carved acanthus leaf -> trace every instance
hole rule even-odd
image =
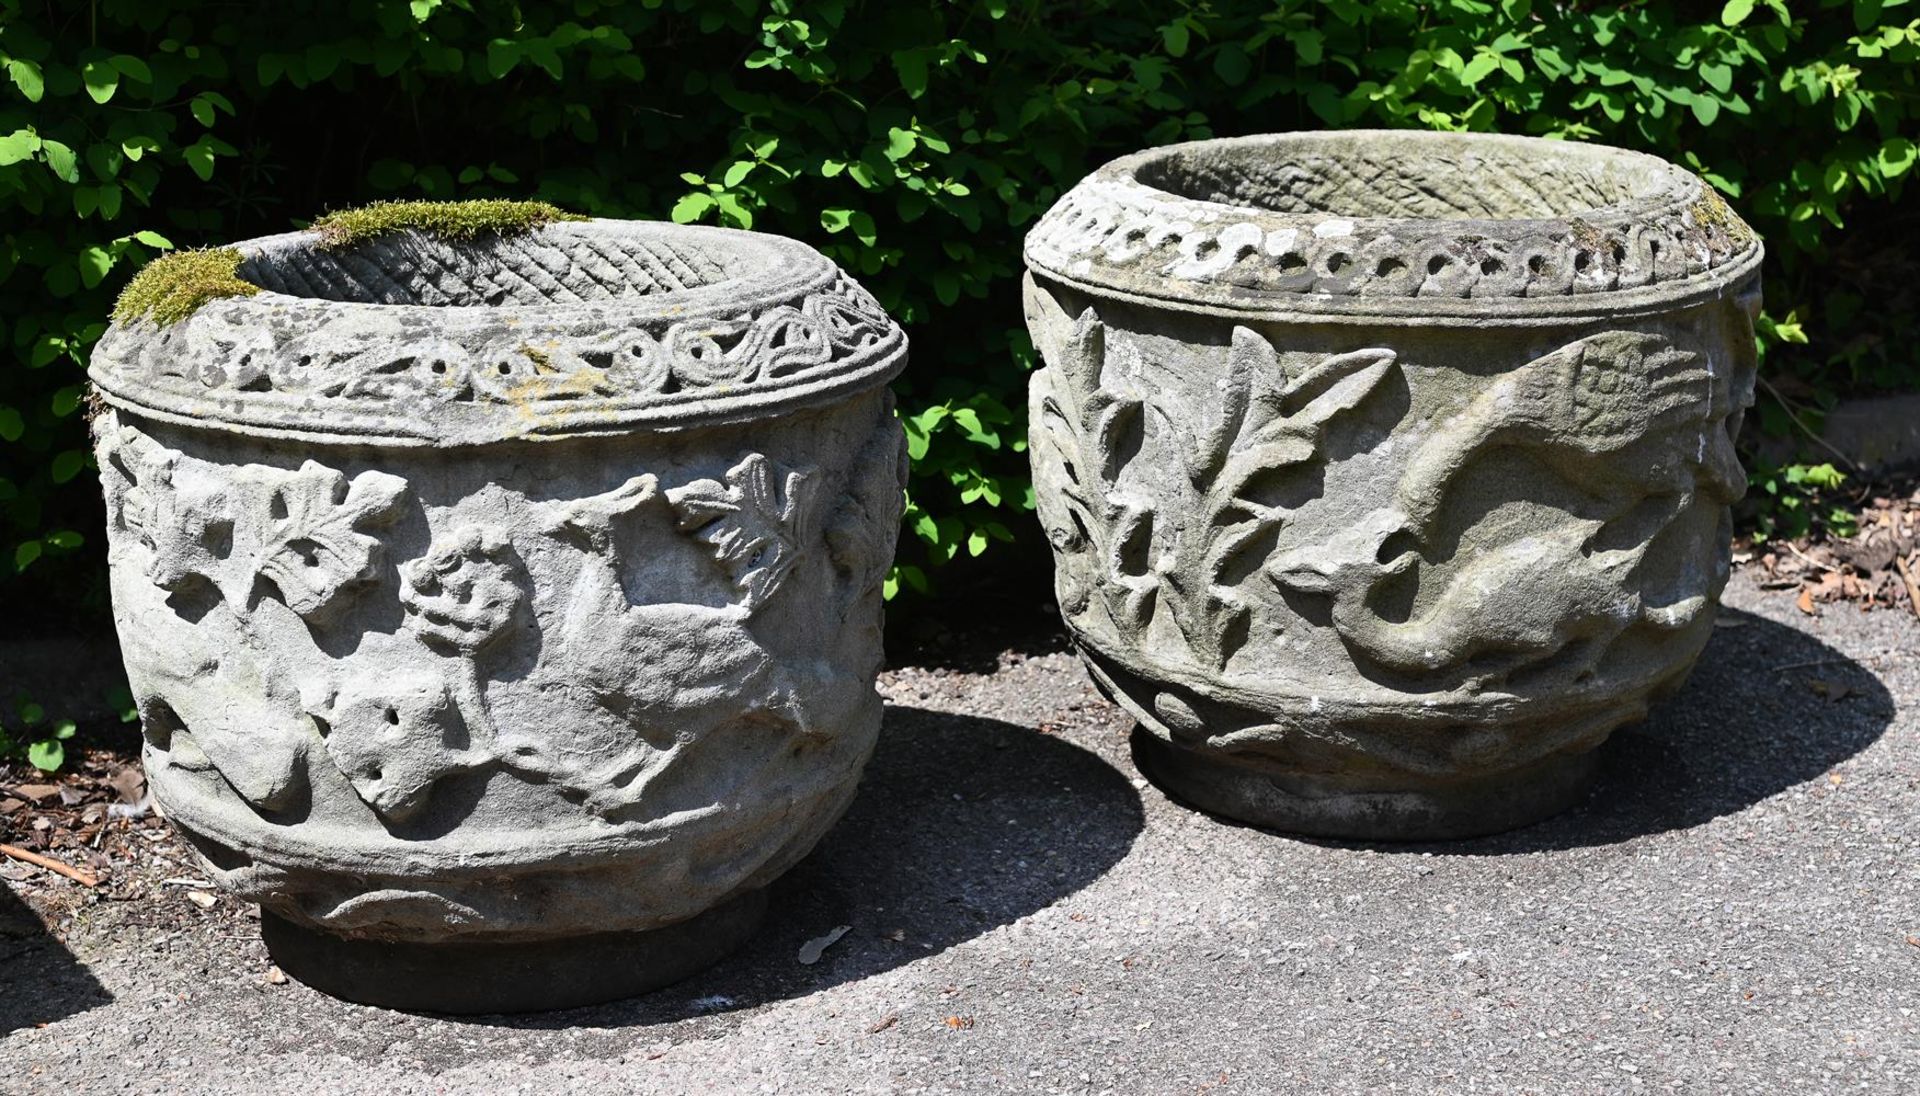
[[[255,570],[275,585],[285,603],[303,618],[322,611],[345,585],[372,577],[380,540],[360,528],[390,521],[397,515],[407,488],[401,477],[374,471],[363,472],[349,481],[343,473],[309,460],[298,470],[270,488],[269,520],[261,538]]]
[[[751,609],[772,596],[796,560],[803,527],[807,527],[813,500],[813,470],[788,470],[762,454],[748,454],[725,473],[724,480],[700,479],[665,492],[682,531],[693,532],[711,547],[714,558],[729,571],[736,586],[745,592],[744,603]]]

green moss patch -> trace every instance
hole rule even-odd
[[[521,233],[558,221],[579,221],[588,219],[545,202],[500,200],[474,200],[455,202],[410,201],[379,202],[364,207],[325,214],[313,223],[312,228],[321,234],[321,248],[336,249],[395,232],[413,230],[444,239],[471,240],[484,235],[505,235]]]
[[[146,316],[162,327],[181,321],[211,299],[257,295],[262,289],[238,276],[238,268],[244,257],[234,248],[222,248],[173,252],[160,256],[145,266],[120,293],[112,313],[113,319],[124,324]]]

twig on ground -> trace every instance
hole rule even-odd
[[[1830,658],[1784,664],[1770,668],[1768,673],[1777,673],[1790,670],[1854,664],[1855,659],[1843,658]]]
[[[1904,556],[1895,556],[1895,564],[1909,597],[1910,608],[1916,616],[1920,616],[1920,582],[1917,582]]]
[[[7,844],[0,844],[0,855],[25,862],[54,872],[91,888],[100,884],[98,877],[89,872],[66,864],[52,858]]]
[[[1784,546],[1794,555],[1810,565],[1832,572],[1838,573],[1841,568],[1812,558],[1801,551],[1790,542],[1783,541]]]

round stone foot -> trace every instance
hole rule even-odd
[[[746,942],[756,931],[766,910],[765,890],[754,890],[683,922],[650,931],[600,934],[531,942],[419,944],[348,938],[302,926],[262,910],[261,932],[273,960],[286,974],[325,994],[360,1003],[402,1010],[468,1015],[552,1010],[597,1004],[638,995],[677,982],[716,962]]]
[[[1536,823],[1578,803],[1588,791],[1596,764],[1595,751],[1556,755],[1520,768],[1485,775],[1395,788],[1361,784],[1335,776],[1281,775],[1231,763],[1195,750],[1171,744],[1137,725],[1131,738],[1135,764],[1146,777],[1172,797],[1202,811],[1264,828],[1307,836],[1364,841],[1426,841],[1460,839],[1497,833]]]

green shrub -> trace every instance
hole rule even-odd
[[[1496,129],[1649,148],[1712,179],[1769,240],[1772,313],[1809,341],[1775,343],[1768,375],[1804,422],[1842,392],[1915,387],[1913,285],[1898,229],[1914,217],[1900,186],[1914,165],[1920,24],[1899,0],[1731,0],[1723,8],[1651,3],[1169,1],[846,0],[551,0],[278,0],[273,4],[108,0],[81,5],[0,0],[0,209],[6,212],[0,271],[10,363],[0,384],[0,566],[30,575],[7,590],[18,626],[47,628],[100,607],[98,516],[81,419],[83,365],[117,291],[141,264],[174,247],[213,247],[370,199],[522,197],[598,215],[664,217],[767,230],[809,239],[860,277],[913,334],[915,364],[900,386],[915,466],[900,582],[925,588],[927,567],[1030,536],[1021,393],[1033,354],[1018,321],[1019,239],[1043,209],[1093,165],[1143,144],[1326,125]],[[1774,431],[1797,429],[1777,401],[1762,411]]]

